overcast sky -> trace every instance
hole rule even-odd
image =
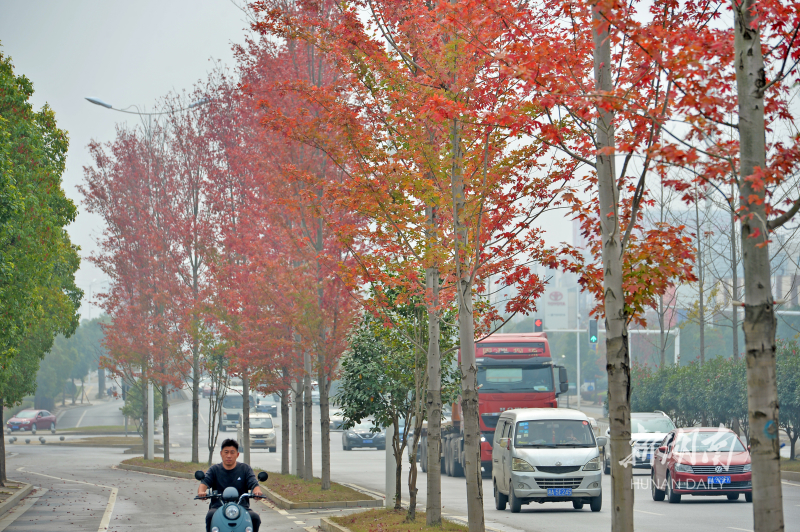
[[[90,104],[83,97],[96,96],[120,108],[133,104],[149,107],[160,97],[172,90],[189,89],[212,69],[211,60],[220,60],[232,66],[232,43],[243,42],[247,23],[243,13],[229,0],[141,0],[129,1],[107,0],[0,0],[0,44],[3,54],[12,57],[16,74],[25,74],[34,84],[33,106],[38,109],[46,102],[54,109],[59,127],[68,131],[70,142],[64,186],[67,195],[78,204],[80,213],[76,221],[68,229],[73,242],[81,247],[81,257],[88,257],[96,248],[95,239],[102,230],[102,222],[97,216],[86,213],[76,186],[83,180],[83,167],[91,163],[86,146],[92,138],[104,142],[113,139],[115,123],[128,121],[132,126],[138,123],[138,117],[123,114]],[[97,316],[100,308],[86,305],[91,291],[96,294],[105,278],[102,272],[84,259],[76,280],[86,294],[82,311],[82,317]]]

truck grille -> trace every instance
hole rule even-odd
[[[580,484],[583,478],[579,477],[555,478],[541,478],[535,477],[534,479],[538,487],[545,489],[550,488],[577,488]]]
[[[582,466],[578,465],[576,466],[536,466],[537,471],[555,474],[564,474],[579,471]]]
[[[700,466],[696,465],[692,466],[693,474],[706,474],[710,475],[729,474],[737,474],[744,473],[744,465],[730,465],[727,469],[722,465],[722,471],[718,472],[716,470],[717,465],[702,465]]]

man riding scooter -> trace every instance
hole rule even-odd
[[[251,467],[247,464],[236,462],[239,455],[239,443],[233,439],[227,439],[222,442],[220,455],[223,463],[213,465],[207,470],[198,490],[198,496],[203,497],[209,489],[222,493],[227,487],[234,487],[240,495],[251,490],[254,495],[263,495],[257,479]],[[258,514],[249,508],[249,500],[245,497],[240,504],[246,508],[253,524],[253,532],[258,532],[261,520]],[[211,522],[213,515],[222,504],[219,498],[212,499],[206,518],[206,530],[210,532]]]

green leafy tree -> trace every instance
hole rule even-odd
[[[144,421],[146,414],[146,400],[147,386],[141,380],[137,379],[131,385],[126,393],[125,402],[122,410],[122,414],[133,419],[138,432],[143,439],[146,436],[141,429],[144,425]],[[161,394],[154,393],[154,422],[160,418],[163,407]]]
[[[800,437],[800,347],[797,340],[786,341],[778,339],[777,346],[777,385],[780,408],[780,425],[786,432],[790,440],[790,460],[797,460],[797,442]]]

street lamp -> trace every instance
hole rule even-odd
[[[113,105],[97,97],[86,97],[85,99],[91,103],[105,108],[124,113],[138,115],[142,120],[145,115],[148,119],[147,130],[148,147],[149,146],[152,128],[152,116],[168,115],[191,109],[210,103],[211,99],[205,98],[190,103],[187,107],[159,112],[141,112],[137,106],[132,105],[122,109],[113,107]],[[148,381],[147,392],[147,419],[148,425],[146,439],[146,451],[145,459],[154,459],[154,392],[152,382]],[[128,109],[135,108],[135,112]]]

